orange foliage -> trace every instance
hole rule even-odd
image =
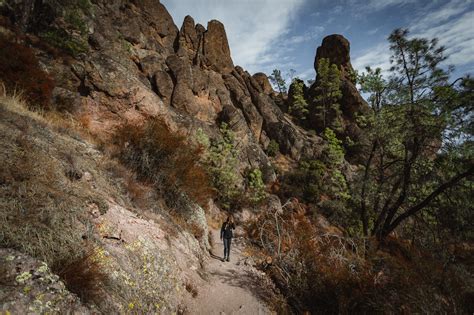
[[[30,106],[45,109],[49,109],[54,85],[53,79],[41,68],[33,50],[29,47],[18,42],[13,42],[0,35],[0,79],[6,86],[7,90],[21,90],[27,98]]]
[[[211,186],[209,176],[199,162],[199,158],[202,152],[202,148],[192,146],[186,142],[184,137],[170,131],[162,120],[157,118],[151,118],[141,125],[127,123],[116,131],[114,140],[119,147],[117,156],[122,162],[136,172],[140,180],[153,185],[161,192],[168,201],[176,202],[183,191],[192,199],[202,206],[206,206],[209,199],[215,194]]]
[[[308,311],[312,314],[361,313],[396,313],[402,311],[408,313],[456,313],[460,306],[468,310],[471,306],[467,302],[470,291],[463,287],[461,278],[457,276],[455,270],[448,271],[439,260],[425,252],[414,248],[410,243],[395,239],[387,239],[386,244],[376,244],[375,240],[355,239],[331,233],[329,229],[319,230],[303,206],[295,200],[280,213],[272,211],[264,211],[258,219],[249,226],[249,236],[259,243],[263,255],[273,256],[273,264],[267,271],[287,298],[295,313],[303,313]]]

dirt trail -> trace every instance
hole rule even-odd
[[[207,262],[206,268],[209,275],[209,282],[203,287],[198,288],[198,295],[188,306],[188,313],[193,314],[273,314],[261,299],[266,291],[263,287],[261,279],[257,270],[246,264],[246,257],[242,254],[243,246],[241,240],[237,238],[232,239],[232,244],[230,258],[230,262],[224,262],[221,260],[223,256],[223,244],[219,237],[219,230],[211,230],[214,246],[211,257]]]

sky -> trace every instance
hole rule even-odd
[[[216,19],[224,23],[234,64],[239,65],[251,73],[262,72],[269,74],[276,68],[286,75],[290,69],[296,70],[296,76],[306,80],[315,78],[315,72],[313,66],[316,49],[324,37],[331,34],[342,34],[351,42],[351,60],[355,69],[362,72],[366,66],[379,67],[387,70],[390,66],[389,60],[390,54],[387,38],[395,28],[408,28],[412,37],[438,38],[441,45],[446,46],[448,58],[445,62],[445,66],[451,65],[455,67],[453,78],[468,74],[474,75],[474,0],[305,0],[161,0],[172,16],[179,29],[186,15],[191,15],[196,22],[206,26],[209,20]]]

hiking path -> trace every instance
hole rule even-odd
[[[230,262],[226,262],[222,261],[223,253],[223,243],[220,239],[220,230],[211,230],[212,236],[213,246],[210,257],[206,263],[206,270],[209,278],[204,287],[198,288],[198,295],[188,305],[188,310],[189,314],[250,314],[255,315],[274,314],[267,305],[263,301],[268,293],[265,287],[266,277],[248,263],[248,258],[244,252],[244,239],[239,237],[232,239]]]

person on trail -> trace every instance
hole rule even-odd
[[[230,250],[231,246],[231,242],[233,235],[233,234],[232,230],[235,229],[234,218],[230,215],[229,215],[226,220],[223,224],[221,228],[220,239],[223,240],[224,244],[224,256],[223,261],[229,261]]]

